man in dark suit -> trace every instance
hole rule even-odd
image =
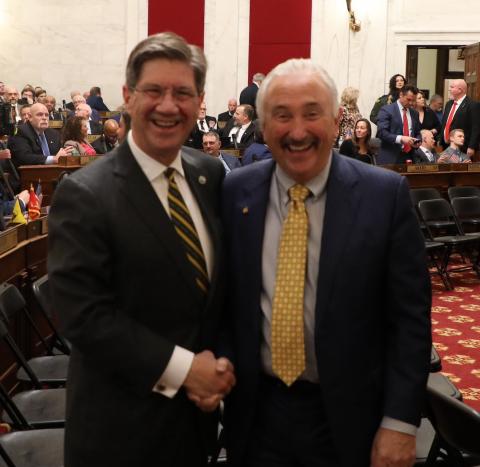
[[[415,86],[405,85],[400,91],[398,100],[388,105],[383,106],[378,113],[377,128],[377,136],[381,141],[381,145],[379,153],[377,157],[377,164],[402,164],[411,158],[413,150],[417,148],[420,144],[420,133],[421,127],[418,114],[413,108],[418,90]]]
[[[237,100],[233,98],[230,98],[228,102],[228,110],[225,112],[219,114],[217,118],[219,129],[222,129],[229,120],[233,118],[235,110],[236,110],[237,106]],[[220,122],[224,122],[224,123],[221,128],[220,126]]]
[[[217,158],[221,161],[223,165],[225,170],[225,174],[229,174],[233,169],[241,167],[241,164],[239,158],[220,151],[221,145],[220,137],[218,133],[214,131],[207,132],[203,136],[203,148],[204,152],[212,156]]]
[[[91,108],[96,110],[99,111],[104,111],[108,112],[110,110],[109,109],[105,104],[101,95],[101,91],[100,87],[95,86],[90,89],[90,94],[86,101],[86,102]]]
[[[461,147],[461,151],[467,154],[470,159],[478,148],[480,133],[480,107],[478,103],[472,100],[466,95],[467,89],[467,85],[464,79],[458,79],[451,82],[449,86],[449,91],[451,99],[447,103],[444,110],[440,140],[444,148],[448,147],[450,143],[449,138],[449,132],[454,129],[461,129],[464,131],[465,139],[464,145]]]
[[[213,129],[215,129],[217,121],[216,121],[215,117],[205,115],[207,111],[206,103],[202,102],[199,110],[198,115],[195,126],[193,128],[187,141],[188,145],[197,149],[202,149],[202,138],[204,134]]]
[[[45,99],[45,106],[47,107],[49,114],[49,120],[63,120],[63,115],[55,109],[56,104],[56,100],[54,96],[48,95],[47,95]]]
[[[95,150],[97,154],[105,154],[113,150],[119,145],[118,140],[118,133],[119,125],[116,120],[109,119],[104,122],[103,128],[103,132],[102,136],[93,142],[92,146]]]
[[[233,119],[228,122],[223,132],[223,136],[230,138],[232,147],[244,149],[251,145],[255,140],[255,125],[253,122],[255,112],[252,106],[246,104],[244,105],[239,105],[235,111]]]
[[[196,467],[205,465],[208,437],[216,433],[216,420],[200,411],[195,404],[214,394],[228,393],[234,381],[231,365],[225,360],[217,361],[211,353],[223,304],[224,275],[219,211],[220,187],[225,174],[220,162],[203,153],[181,146],[195,123],[204,90],[206,61],[202,51],[171,32],[151,36],[137,44],[129,57],[123,94],[131,120],[131,130],[122,145],[96,162],[68,177],[57,188],[49,216],[49,277],[55,309],[60,310],[64,333],[72,343],[67,400],[65,447],[65,465],[69,467],[142,466]]]
[[[256,102],[256,97],[260,86],[265,77],[264,73],[255,73],[253,76],[252,83],[246,87],[242,90],[239,97],[239,101],[240,105],[244,105],[244,104],[252,106],[255,110]]]
[[[229,278],[227,339],[218,351],[233,358],[238,383],[226,400],[225,417],[229,463],[232,467],[297,467],[314,466],[343,467],[384,466],[411,467],[415,458],[415,431],[419,423],[429,365],[431,343],[430,326],[430,280],[425,261],[424,241],[409,198],[407,180],[392,171],[383,171],[331,151],[338,129],[337,91],[327,72],[309,60],[293,59],[277,66],[266,78],[257,96],[259,119],[274,160],[262,161],[233,172],[226,179],[222,196]]]
[[[93,120],[92,115],[92,109],[87,103],[81,103],[77,105],[75,111],[75,115],[83,118],[87,120],[88,134],[97,135],[102,135],[102,125],[99,123]]]
[[[71,148],[61,148],[59,132],[48,128],[48,111],[45,105],[37,103],[31,106],[30,110],[31,116],[29,122],[19,126],[16,135],[9,138],[8,145],[11,151],[13,164],[17,167],[23,165],[56,164],[60,156],[71,154]]]
[[[437,163],[439,157],[435,150],[435,139],[432,132],[424,128],[421,132],[421,136],[422,142],[419,148],[415,149],[412,154],[412,159],[413,163],[418,164],[422,164]]]

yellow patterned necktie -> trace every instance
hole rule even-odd
[[[173,225],[185,248],[187,259],[193,268],[196,284],[205,295],[208,292],[209,282],[205,257],[198,234],[187,206],[178,188],[174,175],[175,169],[170,167],[165,170],[165,175],[168,180],[168,204]]]
[[[305,205],[305,200],[311,192],[306,186],[296,184],[289,189],[290,203],[288,214],[283,223],[277,265],[275,289],[272,310],[271,342],[272,348],[272,368],[275,374],[289,386],[298,378],[305,368],[304,327],[304,296],[308,232],[308,218]]]

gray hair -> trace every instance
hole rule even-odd
[[[335,84],[330,76],[324,68],[314,63],[309,59],[290,59],[274,67],[266,77],[258,91],[256,101],[256,108],[261,128],[263,128],[265,113],[264,104],[265,106],[265,97],[273,79],[277,77],[292,74],[312,74],[317,76],[320,82],[326,86],[332,97],[332,112],[335,117],[338,112],[338,93]]]
[[[265,75],[262,73],[255,73],[253,76],[253,77],[252,81],[259,84],[262,83],[265,78]]]
[[[202,50],[196,46],[189,44],[181,37],[171,32],[162,32],[148,37],[137,44],[130,54],[127,64],[126,73],[126,84],[129,89],[134,89],[137,83],[145,62],[155,59],[164,59],[180,61],[190,65],[194,74],[195,83],[198,94],[203,93],[205,84],[207,65],[206,59]]]
[[[205,133],[204,133],[202,138],[206,136],[210,136],[215,138],[217,140],[215,141],[220,141],[220,137],[218,133],[215,131],[209,131]]]

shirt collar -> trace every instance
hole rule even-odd
[[[241,126],[241,129],[245,130],[249,127],[252,122],[251,121]]]
[[[326,165],[319,175],[308,181],[305,185],[311,192],[313,200],[318,200],[324,193],[329,176],[332,158],[332,153],[331,151]],[[280,192],[281,202],[284,205],[288,204],[289,200],[288,192],[289,188],[298,183],[286,174],[286,172],[276,163],[275,172],[275,177],[276,177]]]
[[[466,96],[466,94],[464,95],[460,98],[455,101],[456,100],[453,100],[457,103],[457,107],[458,105],[459,107],[464,100]]]
[[[403,112],[404,107],[400,102],[398,99],[397,101],[396,101],[401,113]],[[406,108],[407,113],[409,113],[409,108]]]
[[[140,149],[134,140],[131,129],[127,135],[127,140],[133,155],[147,178],[151,182],[152,182],[164,173],[167,168],[170,167],[174,168],[183,178],[184,176],[184,171],[183,169],[180,150],[171,164],[167,166],[156,160]]]

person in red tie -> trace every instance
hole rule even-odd
[[[443,116],[442,126],[442,130],[440,134],[440,141],[444,148],[448,147],[450,143],[450,132],[454,129],[463,129],[465,137],[464,142],[461,148],[461,152],[466,153],[470,159],[478,147],[480,135],[480,107],[479,103],[474,101],[466,95],[467,87],[465,80],[461,79],[452,80],[449,86],[449,92],[451,100],[447,102]]]
[[[377,123],[377,136],[381,141],[381,146],[377,160],[377,164],[398,164],[403,163],[412,158],[412,152],[421,144],[421,135],[420,137],[421,126],[417,111],[413,109],[418,90],[415,86],[409,85],[405,85],[400,91],[398,100],[388,105],[383,106],[379,111]]]

